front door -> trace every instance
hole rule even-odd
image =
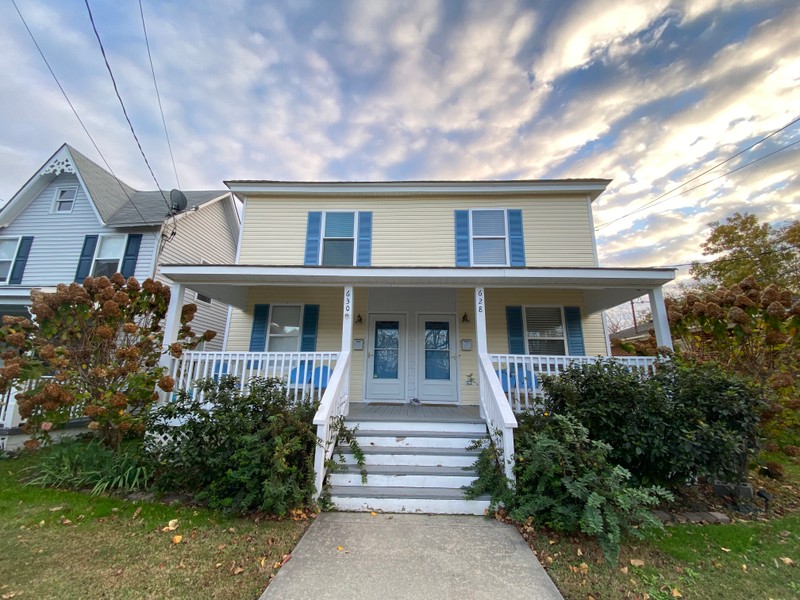
[[[406,317],[402,314],[372,314],[369,319],[369,345],[368,350],[366,396],[366,400],[392,401],[405,402],[405,395]]]
[[[421,402],[450,403],[457,402],[457,381],[454,340],[454,317],[443,315],[419,315],[418,320],[419,386],[419,398]]]

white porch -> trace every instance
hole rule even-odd
[[[339,318],[328,315],[328,322],[340,324],[339,347],[327,352],[188,352],[176,361],[165,359],[180,388],[191,387],[199,376],[237,375],[243,387],[252,376],[273,376],[283,380],[292,393],[319,399],[320,406],[314,420],[321,443],[315,462],[318,494],[325,479],[324,462],[333,455],[332,420],[342,415],[351,423],[361,424],[365,415],[374,425],[376,413],[385,412],[380,431],[365,430],[374,434],[369,443],[388,439],[388,448],[395,447],[391,437],[421,440],[409,449],[396,448],[380,454],[385,463],[373,467],[391,470],[406,460],[397,456],[415,456],[414,468],[425,468],[425,456],[432,456],[430,467],[467,459],[449,454],[442,460],[439,446],[448,444],[445,439],[459,430],[457,414],[464,416],[466,410],[479,425],[484,437],[489,431],[502,455],[507,475],[512,477],[513,431],[518,424],[513,413],[534,408],[542,394],[541,375],[558,375],[571,363],[597,361],[601,356],[498,353],[498,306],[489,304],[499,289],[516,290],[516,296],[550,290],[579,294],[585,313],[598,315],[604,309],[647,293],[650,298],[657,340],[660,346],[672,347],[661,287],[674,277],[671,269],[506,269],[484,268],[456,269],[283,267],[166,265],[161,272],[173,280],[172,301],[165,330],[165,344],[175,339],[178,329],[179,301],[187,287],[245,311],[253,311],[255,291],[269,289],[312,288],[327,299],[338,288]],[[457,401],[446,407],[447,402],[391,405],[385,402],[364,404],[369,375],[377,376],[373,368],[367,373],[365,354],[379,350],[373,345],[364,346],[364,326],[374,327],[369,305],[355,290],[428,289],[455,289],[459,292],[455,318],[448,350],[459,354],[454,372],[462,386],[474,385],[475,406]],[[392,502],[373,505],[396,507],[400,497],[409,511],[431,503],[409,502],[408,492],[422,497],[427,491],[405,492],[393,496]],[[621,361],[646,375],[654,362],[652,358],[630,357]],[[369,505],[351,499],[342,505],[363,508]],[[415,472],[416,482],[430,474]],[[495,351],[490,353],[489,340],[493,335]],[[487,312],[493,320],[491,331],[487,325]],[[464,344],[464,331],[468,331],[469,343]],[[458,330],[460,319],[469,324]],[[354,344],[354,326],[359,332]]]

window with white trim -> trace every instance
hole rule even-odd
[[[323,215],[321,253],[320,266],[354,266],[356,246],[355,239],[355,212],[337,212],[325,211]]]
[[[55,213],[71,213],[74,207],[77,194],[77,186],[70,186],[68,187],[60,187],[56,189],[52,211]]]
[[[502,209],[474,209],[470,211],[471,217],[471,227],[472,265],[477,266],[508,266],[508,237],[506,211]]]
[[[296,352],[300,350],[302,315],[303,305],[271,305],[270,310],[270,317],[268,322],[266,351],[271,352]]]
[[[525,336],[527,352],[532,355],[567,355],[566,330],[562,306],[529,306],[525,309]]]
[[[18,236],[13,238],[0,238],[0,284],[7,284],[15,261],[20,241]]]
[[[125,251],[127,235],[103,235],[99,237],[96,249],[91,272],[92,277],[98,277],[103,276],[110,277],[115,273],[119,272],[121,268],[121,264]]]

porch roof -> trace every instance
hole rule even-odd
[[[408,287],[463,288],[468,287],[584,290],[584,308],[591,314],[638,297],[673,280],[675,275],[675,268],[611,268],[559,267],[503,268],[485,267],[463,268],[441,267],[349,267],[169,264],[161,266],[161,274],[195,291],[244,310],[248,307],[248,288],[266,286],[313,286]]]

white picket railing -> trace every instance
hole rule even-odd
[[[175,390],[190,390],[202,396],[202,392],[197,389],[196,381],[209,378],[218,380],[225,375],[237,377],[240,388],[243,392],[253,377],[276,378],[284,382],[291,396],[319,400],[328,386],[339,354],[335,352],[213,352],[187,351],[179,358],[173,361],[171,374],[175,381]]]
[[[517,422],[488,354],[479,353],[479,380],[481,413],[486,422],[489,433],[502,458],[505,476],[510,480],[514,479],[513,471],[514,459],[514,430],[517,426]]]
[[[16,395],[21,392],[29,390],[37,385],[42,381],[51,380],[52,376],[45,376],[38,379],[25,381],[19,384],[19,387],[9,387],[0,399],[0,428],[10,429],[21,426],[22,421],[18,409],[18,405]],[[83,417],[83,404],[78,404],[68,408],[69,420],[74,421]]]
[[[317,427],[318,444],[315,453],[314,465],[316,493],[314,499],[318,498],[322,492],[326,473],[326,462],[333,455],[335,442],[334,436],[336,432],[332,426],[333,419],[340,416],[347,416],[349,409],[349,395],[351,364],[351,356],[349,351],[345,351],[340,356],[314,418],[313,422]]]
[[[533,409],[539,406],[543,394],[540,375],[561,375],[571,364],[589,364],[608,359],[608,357],[590,356],[550,356],[495,354],[489,355],[495,375],[499,378],[502,390],[507,396],[512,409],[516,412]],[[615,360],[633,370],[637,370],[644,376],[648,376],[654,372],[656,357],[637,356],[635,357],[614,357]]]

